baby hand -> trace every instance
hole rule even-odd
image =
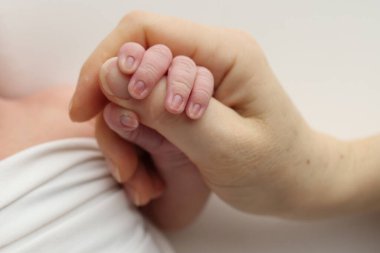
[[[143,100],[115,98],[115,95],[105,92],[107,99],[124,108],[138,113],[140,122],[154,129],[185,153],[194,162],[212,191],[232,206],[247,212],[297,217],[316,216],[337,210],[353,196],[346,182],[356,179],[349,176],[347,162],[342,162],[341,157],[350,157],[350,150],[345,143],[319,133],[309,127],[284,91],[268,64],[263,52],[252,37],[240,31],[205,26],[174,18],[139,12],[128,14],[103,42],[83,66],[71,111],[71,117],[79,121],[88,120],[104,108],[103,96],[99,91],[97,75],[101,65],[108,57],[112,57],[125,41],[134,41],[149,45],[165,44],[175,53],[191,56],[194,61],[208,68],[213,73],[215,80],[215,93],[203,117],[195,121],[189,121],[188,117],[178,116],[163,110],[162,104],[168,102],[164,82],[159,82],[148,97]],[[115,138],[103,140],[99,134],[97,139],[103,141],[103,149],[106,153],[106,147],[121,150],[128,145]]]
[[[103,126],[98,128],[98,141],[100,146],[112,147],[108,144],[114,135],[105,127],[104,123],[122,138],[140,147],[139,153],[148,154],[140,157],[138,168],[131,174],[127,174],[131,169],[110,166],[112,173],[119,182],[123,182],[127,193],[132,201],[139,206],[143,206],[153,220],[162,227],[171,228],[183,226],[194,219],[206,202],[209,191],[200,176],[198,169],[188,158],[185,154],[160,134],[154,130],[139,123],[138,115],[133,112],[119,107],[112,103],[106,106],[103,113],[104,122],[97,122]],[[160,97],[161,101],[165,101],[166,112],[173,114],[179,114],[185,111],[187,116],[191,119],[198,119],[203,115],[211,97],[213,89],[213,75],[205,68],[196,66],[190,58],[185,56],[177,56],[172,60],[172,53],[165,45],[155,45],[146,50],[137,43],[126,43],[121,48],[117,57],[111,58],[102,65],[100,72],[101,86],[106,96],[113,96],[120,101],[137,99],[136,102],[144,103],[156,84],[166,82],[166,97]],[[124,153],[113,145],[114,152],[110,152],[109,148],[105,151],[112,160],[121,161],[126,159]],[[157,112],[163,111],[164,104],[160,108],[156,106],[149,109],[148,113],[158,116]],[[161,77],[168,72],[167,79]],[[164,180],[165,190],[162,183],[159,179]]]
[[[205,68],[197,66],[192,59],[186,56],[177,56],[173,59],[172,54],[169,48],[163,45],[154,45],[146,50],[138,43],[129,42],[124,44],[120,49],[117,60],[115,58],[109,60],[105,65],[113,64],[117,61],[118,69],[114,68],[110,70],[111,74],[107,77],[113,80],[109,84],[110,91],[121,99],[131,98],[142,99],[146,98],[157,83],[167,72],[167,88],[165,102],[165,107],[168,112],[175,114],[180,114],[185,111],[187,116],[192,119],[197,119],[201,117],[207,106],[213,92],[213,81],[212,74]]]

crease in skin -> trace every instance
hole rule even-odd
[[[106,70],[110,63],[110,61],[114,58],[112,58],[105,62],[99,73],[100,85],[99,84],[101,91],[102,89],[103,93],[108,95],[109,96],[114,96],[111,91],[108,85],[103,85],[106,84],[107,84],[106,75],[106,73],[104,73],[108,70]]]
[[[112,96],[117,96],[114,94],[118,94],[117,97],[121,99],[125,99],[127,100],[131,98],[131,97],[128,91],[127,86],[130,80],[129,75],[122,74],[119,69],[118,64],[118,57],[113,57],[105,62],[101,68],[99,75],[101,89],[106,93]]]
[[[119,98],[119,97],[114,95],[112,91],[110,89],[107,80],[107,67],[117,58],[115,57],[110,59],[102,66],[102,67],[99,74],[100,84],[100,88],[108,101],[109,102],[107,103],[112,102],[124,108],[129,108],[131,101],[130,99]],[[125,91],[128,92],[126,87]]]
[[[120,47],[124,42],[133,41],[140,43],[144,46],[156,44],[160,42],[168,46],[177,54],[179,53],[175,46],[176,42],[179,42],[183,48],[187,48],[183,44],[187,44],[180,38],[173,38],[173,35],[167,34],[158,34],[154,31],[160,30],[156,23],[152,22],[155,20],[161,24],[172,23],[172,19],[161,16],[138,11],[125,16],[119,24],[101,44],[85,64],[81,75],[85,75],[86,72],[91,72],[91,67],[99,69],[101,64],[111,57],[116,55],[112,49]],[[73,105],[70,111],[71,118],[75,121],[84,121],[96,115],[101,109],[104,103],[99,104],[96,106],[89,106],[87,102],[95,99],[99,99],[100,90],[94,87],[99,82],[95,81],[91,84],[91,80],[95,80],[92,76],[97,75],[97,69],[91,73],[87,82],[80,79],[77,90],[74,95]],[[185,20],[175,19],[189,30],[194,29],[201,30],[207,34],[212,29],[206,26],[195,24]],[[187,47],[192,50],[191,54],[194,58],[201,58],[197,55],[201,47],[199,46],[191,47],[189,44]],[[82,93],[86,94],[87,98],[77,99]],[[229,65],[226,71],[228,75],[233,65]],[[201,45],[202,43],[199,38],[195,45]],[[196,63],[201,63],[200,59],[195,59]],[[184,52],[185,55],[189,55],[190,52]],[[82,82],[90,84],[87,87]],[[94,67],[90,63],[95,61]],[[219,75],[218,73],[212,73]],[[104,100],[104,95],[102,99]]]

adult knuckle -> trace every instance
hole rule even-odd
[[[144,19],[145,15],[147,15],[147,13],[143,11],[139,10],[134,10],[128,13],[122,18],[121,23],[128,23],[132,21],[140,20]]]
[[[249,39],[253,38],[250,33],[244,30],[238,29],[233,29],[233,30],[235,34],[235,36],[236,36],[242,39]]]
[[[249,33],[246,31],[241,30],[237,29],[232,29],[232,33],[235,35],[233,37],[235,41],[234,43],[240,44],[239,53],[240,56],[248,58],[250,57],[254,57],[257,59],[261,59],[265,58],[264,54],[259,44],[255,38]]]
[[[257,46],[258,44],[256,40],[252,35],[252,34],[244,30],[238,29],[226,29],[231,35],[232,38],[234,38],[235,42],[240,44],[243,43],[242,46],[247,45],[253,46]]]

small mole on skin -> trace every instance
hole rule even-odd
[[[340,159],[344,159],[344,155],[342,154],[340,154]]]
[[[310,161],[309,158],[306,162],[309,166],[310,162]]]

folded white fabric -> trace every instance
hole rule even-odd
[[[43,253],[48,252],[62,253],[89,252],[93,253],[102,252],[112,253],[117,252],[150,253],[173,252],[164,237],[146,221],[128,201],[122,190],[113,180],[105,167],[105,162],[94,140],[89,138],[80,138],[56,141],[39,145],[25,150],[12,156],[0,161],[0,252],[29,252]]]

